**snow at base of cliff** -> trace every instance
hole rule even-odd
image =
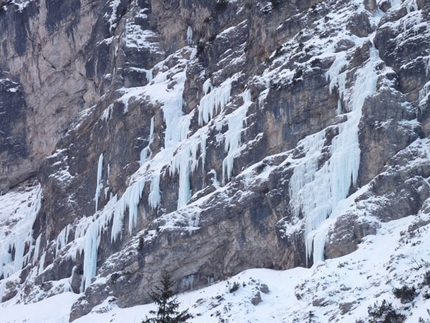
[[[429,215],[423,214],[416,215],[382,224],[377,234],[365,238],[357,251],[340,258],[327,260],[310,268],[296,268],[284,271],[278,271],[267,269],[252,269],[241,273],[225,281],[217,282],[205,288],[178,295],[182,310],[187,308],[195,317],[189,322],[333,322],[354,322],[368,317],[368,307],[380,304],[385,300],[392,305],[398,314],[406,317],[405,323],[419,322],[420,318],[428,320],[430,286],[425,279],[426,273],[430,272],[430,263],[424,259],[430,259],[430,225],[421,225],[430,221]],[[27,305],[5,303],[0,305],[0,315],[4,323],[51,323],[68,322],[70,307],[80,295],[69,293],[64,293],[39,302]],[[115,299],[111,298],[93,309],[91,313],[75,321],[77,323],[123,322],[141,322],[154,307],[153,303],[124,309],[117,307]],[[416,289],[415,296],[411,301],[403,301],[394,296],[393,290],[405,286]]]

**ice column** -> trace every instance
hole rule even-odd
[[[174,171],[179,173],[179,185],[177,207],[179,209],[186,205],[191,196],[190,175],[190,152],[188,148],[189,147],[185,147],[175,156],[171,170],[171,175]]]
[[[83,275],[83,279],[81,289],[82,293],[91,283],[91,279],[96,275],[97,263],[97,255],[98,247],[100,242],[99,229],[99,221],[97,220],[92,223],[87,230],[85,238],[84,254]]]
[[[148,140],[149,140],[148,145],[144,148],[142,150],[140,154],[140,163],[139,161],[140,166],[141,166],[151,158],[152,152],[150,148],[150,146],[153,140],[154,136],[154,117],[151,118],[150,128],[150,132]]]
[[[187,40],[187,44],[189,45],[193,44],[192,43],[193,32],[191,26],[188,26],[187,29],[187,34],[186,36]]]
[[[153,176],[153,177],[150,184],[150,192],[148,196],[148,203],[151,208],[154,209],[157,207],[161,200],[160,190],[159,188],[160,180],[160,176],[161,175],[157,174]]]
[[[147,78],[148,83],[152,81],[153,80],[153,76],[152,69],[151,70],[147,70],[145,71],[146,75],[146,80]]]
[[[249,106],[252,104],[250,92],[251,91],[247,90],[243,94],[243,105],[236,109],[236,110],[226,117],[228,124],[228,129],[225,134],[225,150],[227,154],[223,161],[223,185],[230,179],[233,168],[233,162],[235,157],[240,151],[241,136],[243,129],[243,124],[245,121]]]

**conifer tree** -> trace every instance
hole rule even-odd
[[[178,311],[179,303],[172,290],[174,284],[171,280],[171,276],[167,273],[163,273],[161,281],[161,286],[155,286],[149,294],[149,295],[158,307],[158,311],[150,311],[150,315],[156,315],[152,318],[147,318],[141,323],[174,323],[187,322],[188,319],[192,318],[192,315],[188,313],[188,310],[180,312]]]

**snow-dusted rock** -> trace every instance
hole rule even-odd
[[[77,319],[108,300],[123,308],[149,301],[147,291],[166,269],[177,282],[177,293],[227,278],[249,268],[285,269],[300,266],[318,268],[323,260],[352,253],[367,236],[377,233],[383,223],[427,212],[429,165],[429,121],[428,30],[429,4],[425,1],[294,1],[286,3],[275,1],[124,1],[84,2],[67,1],[58,9],[53,1],[45,1],[15,2],[0,12],[0,21],[14,37],[1,37],[0,68],[7,71],[8,87],[0,91],[0,98],[14,106],[0,122],[5,138],[15,133],[24,152],[17,158],[14,150],[6,146],[1,165],[15,164],[16,170],[8,178],[6,166],[0,170],[5,189],[36,173],[40,192],[27,222],[20,218],[29,229],[24,245],[12,238],[0,256],[2,272],[0,287],[4,300],[28,302],[68,290],[82,294],[72,307],[71,320]],[[306,290],[319,289],[309,280],[297,294],[315,307],[331,306],[334,301],[323,295],[312,298]],[[344,301],[335,315],[344,315],[358,306],[357,302]],[[257,303],[264,304],[265,293],[252,291]],[[18,21],[27,27],[18,31]]]

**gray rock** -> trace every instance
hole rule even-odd
[[[325,252],[325,256],[328,258],[335,258],[340,257],[355,251],[365,236],[375,234],[380,225],[378,223],[357,219],[357,216],[353,214],[347,214],[338,218],[334,226],[330,232],[327,245]]]
[[[343,303],[339,304],[340,313],[343,315],[347,314],[349,312],[355,307],[356,303],[352,302],[347,302],[349,303]]]
[[[265,284],[261,284],[259,287],[259,289],[262,293],[267,294],[270,292],[269,287]]]
[[[262,302],[261,296],[260,292],[259,292],[255,293],[255,294],[251,300],[251,303],[255,306],[256,306]]]
[[[377,9],[377,5],[376,0],[364,0],[364,5],[366,9],[372,12],[373,12]]]
[[[360,12],[352,16],[351,20],[349,21],[347,26],[348,28],[351,32],[352,33],[358,37],[365,37],[369,35],[374,30],[373,26],[371,26],[368,15],[364,12]],[[369,6],[371,2],[372,1],[369,1]]]

